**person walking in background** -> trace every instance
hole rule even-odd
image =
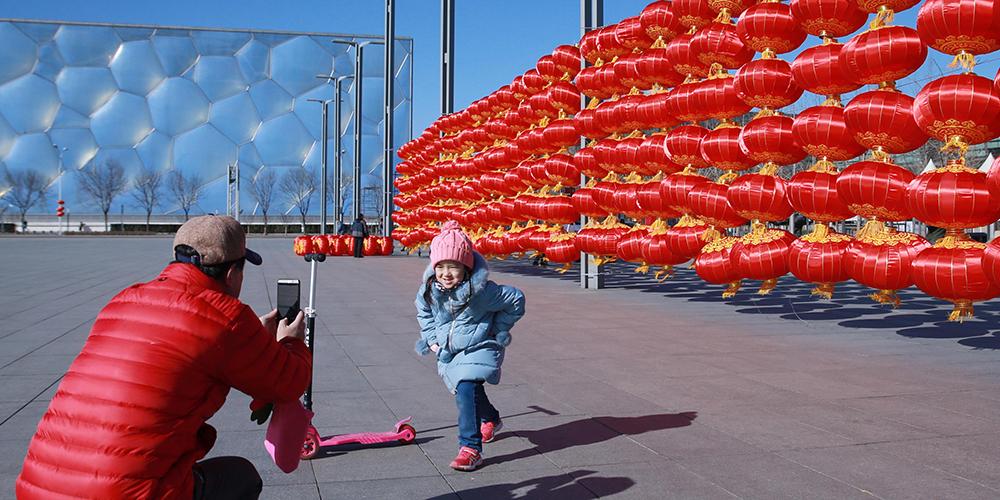
[[[345,235],[347,231],[346,225],[344,223],[339,217],[336,221],[335,228],[335,234],[340,235]]]
[[[97,317],[84,347],[65,375],[33,437],[15,487],[18,499],[158,499],[162,500],[257,499],[264,485],[252,462],[239,456],[205,458],[218,437],[215,428],[206,423],[224,404],[231,387],[263,401],[293,402],[305,392],[312,375],[312,355],[305,343],[303,312],[290,323],[277,320],[277,309],[260,318],[240,300],[245,262],[261,266],[261,256],[245,247],[245,233],[233,217],[208,215],[190,220],[180,227],[173,241],[174,259],[154,281],[129,287],[114,297]]]
[[[365,238],[369,237],[369,232],[366,223],[365,223],[363,214],[359,214],[357,219],[352,223],[351,230],[351,234],[354,240],[354,258],[363,258],[363,246]]]
[[[510,328],[523,316],[525,300],[522,292],[514,287],[499,285],[489,280],[489,270],[485,258],[473,249],[472,242],[456,221],[449,221],[442,228],[441,233],[432,240],[430,247],[430,264],[425,271],[415,302],[421,337],[414,347],[419,354],[436,353],[439,372],[450,392],[455,394],[459,415],[459,455],[449,464],[452,469],[467,471],[475,470],[482,462],[482,444],[492,442],[503,425],[499,413],[490,402],[485,392],[484,383],[499,384],[505,349],[511,342]]]

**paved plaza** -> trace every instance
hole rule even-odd
[[[660,283],[623,265],[609,265],[606,290],[581,290],[578,268],[559,276],[552,267],[532,267],[529,259],[491,260],[493,280],[521,288],[527,296],[527,313],[514,329],[501,384],[486,388],[505,421],[497,441],[485,445],[483,468],[469,474],[447,468],[457,451],[457,410],[430,357],[417,356],[413,348],[418,332],[413,301],[427,258],[396,255],[361,259],[332,258],[319,266],[317,285],[318,316],[314,368],[314,423],[323,435],[390,430],[395,422],[410,415],[418,434],[416,444],[327,447],[291,474],[281,473],[263,447],[265,428],[249,421],[248,397],[235,391],[211,422],[220,432],[212,455],[238,454],[252,459],[264,478],[266,499],[746,499],[1000,499],[1000,376],[999,301],[977,305],[976,317],[961,324],[946,321],[952,305],[909,289],[901,293],[904,304],[897,310],[871,302],[858,284],[839,285],[832,301],[809,297],[811,287],[786,276],[769,296],[758,296],[752,281],[732,299],[721,299],[722,287],[702,283],[689,268],[678,268],[676,278]],[[79,351],[100,308],[123,287],[154,278],[170,259],[170,237],[6,237],[0,239],[0,498],[11,498],[30,438],[66,370]],[[309,280],[309,265],[293,254],[291,237],[250,238],[248,245],[264,255],[263,267],[248,266],[241,299],[261,315],[273,306],[276,279]]]

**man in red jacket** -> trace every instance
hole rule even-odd
[[[224,456],[202,461],[215,442],[216,430],[205,422],[221,408],[231,387],[262,401],[291,402],[303,394],[311,378],[311,355],[305,342],[302,312],[292,323],[278,322],[276,310],[259,319],[248,306],[239,301],[245,261],[260,266],[262,257],[245,247],[245,235],[237,220],[226,216],[204,216],[187,221],[174,238],[175,260],[155,280],[124,289],[99,314],[86,343],[62,381],[32,440],[15,490],[19,499],[99,499],[257,499],[263,485],[259,475],[248,459]]]

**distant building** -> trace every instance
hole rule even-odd
[[[305,167],[318,173],[320,164],[321,105],[306,99],[334,99],[334,84],[316,75],[354,75],[355,48],[334,40],[366,41],[378,36],[230,30],[0,19],[0,171],[37,170],[55,181],[59,173],[59,151],[67,147],[62,157],[64,198],[77,214],[87,212],[74,196],[75,170],[117,158],[131,178],[143,171],[163,175],[198,173],[202,180],[193,213],[226,213],[227,166],[238,162],[244,186],[262,169],[276,169],[279,180],[284,169]],[[371,44],[364,52],[362,158],[363,186],[380,185],[386,170],[382,164],[383,47]],[[411,138],[412,38],[396,38],[395,147]],[[350,208],[353,149],[354,78],[343,80],[341,127],[344,195]],[[333,168],[334,104],[330,103],[328,166]],[[240,198],[243,213],[253,213],[256,205],[245,187]],[[180,208],[162,196],[159,213],[176,213]],[[55,196],[44,206],[35,207],[32,212],[55,213]],[[290,207],[276,202],[274,208],[283,213]],[[320,212],[317,194],[311,212]]]

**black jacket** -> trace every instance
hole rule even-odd
[[[357,219],[352,223],[351,230],[351,235],[355,237],[369,237],[369,232],[367,226],[363,219]]]

